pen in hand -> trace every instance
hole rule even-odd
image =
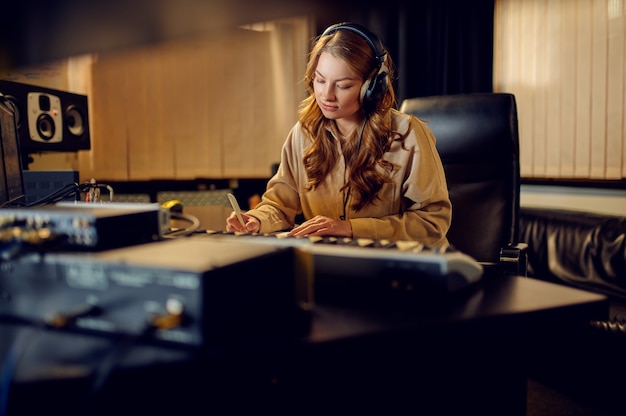
[[[235,197],[232,193],[228,193],[227,195],[230,203],[240,223],[244,229],[245,231],[245,222],[241,214],[241,210],[239,205]]]

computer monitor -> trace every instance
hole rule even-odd
[[[21,154],[19,148],[19,138],[17,132],[17,124],[15,111],[11,103],[7,100],[3,100],[2,94],[0,92],[0,181],[0,208],[11,204],[20,199],[24,196],[24,185],[21,161]]]

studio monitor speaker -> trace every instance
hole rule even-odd
[[[0,93],[14,106],[21,154],[26,154],[51,151],[67,152],[90,149],[90,138],[88,104],[87,96],[5,80],[0,80]]]

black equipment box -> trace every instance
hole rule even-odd
[[[92,333],[113,337],[136,338],[138,342],[159,343],[195,348],[226,343],[248,337],[276,333],[296,333],[308,328],[307,300],[302,288],[312,276],[298,261],[293,249],[206,239],[178,238],[106,251],[80,253],[68,252],[28,253],[3,262],[0,268],[0,320],[67,331]]]
[[[0,209],[0,225],[4,228],[19,228],[25,233],[35,233],[49,236],[47,240],[40,242],[45,250],[58,249],[63,251],[74,250],[102,250],[157,241],[170,230],[170,214],[157,203],[100,203],[60,202],[53,205]]]

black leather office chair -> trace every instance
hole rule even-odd
[[[437,146],[446,173],[452,207],[452,223],[448,235],[451,245],[481,262],[488,271],[495,269],[518,275],[526,275],[526,244],[518,241],[518,218],[520,203],[520,179],[518,123],[515,95],[503,93],[484,93],[410,98],[402,101],[400,110],[418,117],[426,122],[436,136]]]

